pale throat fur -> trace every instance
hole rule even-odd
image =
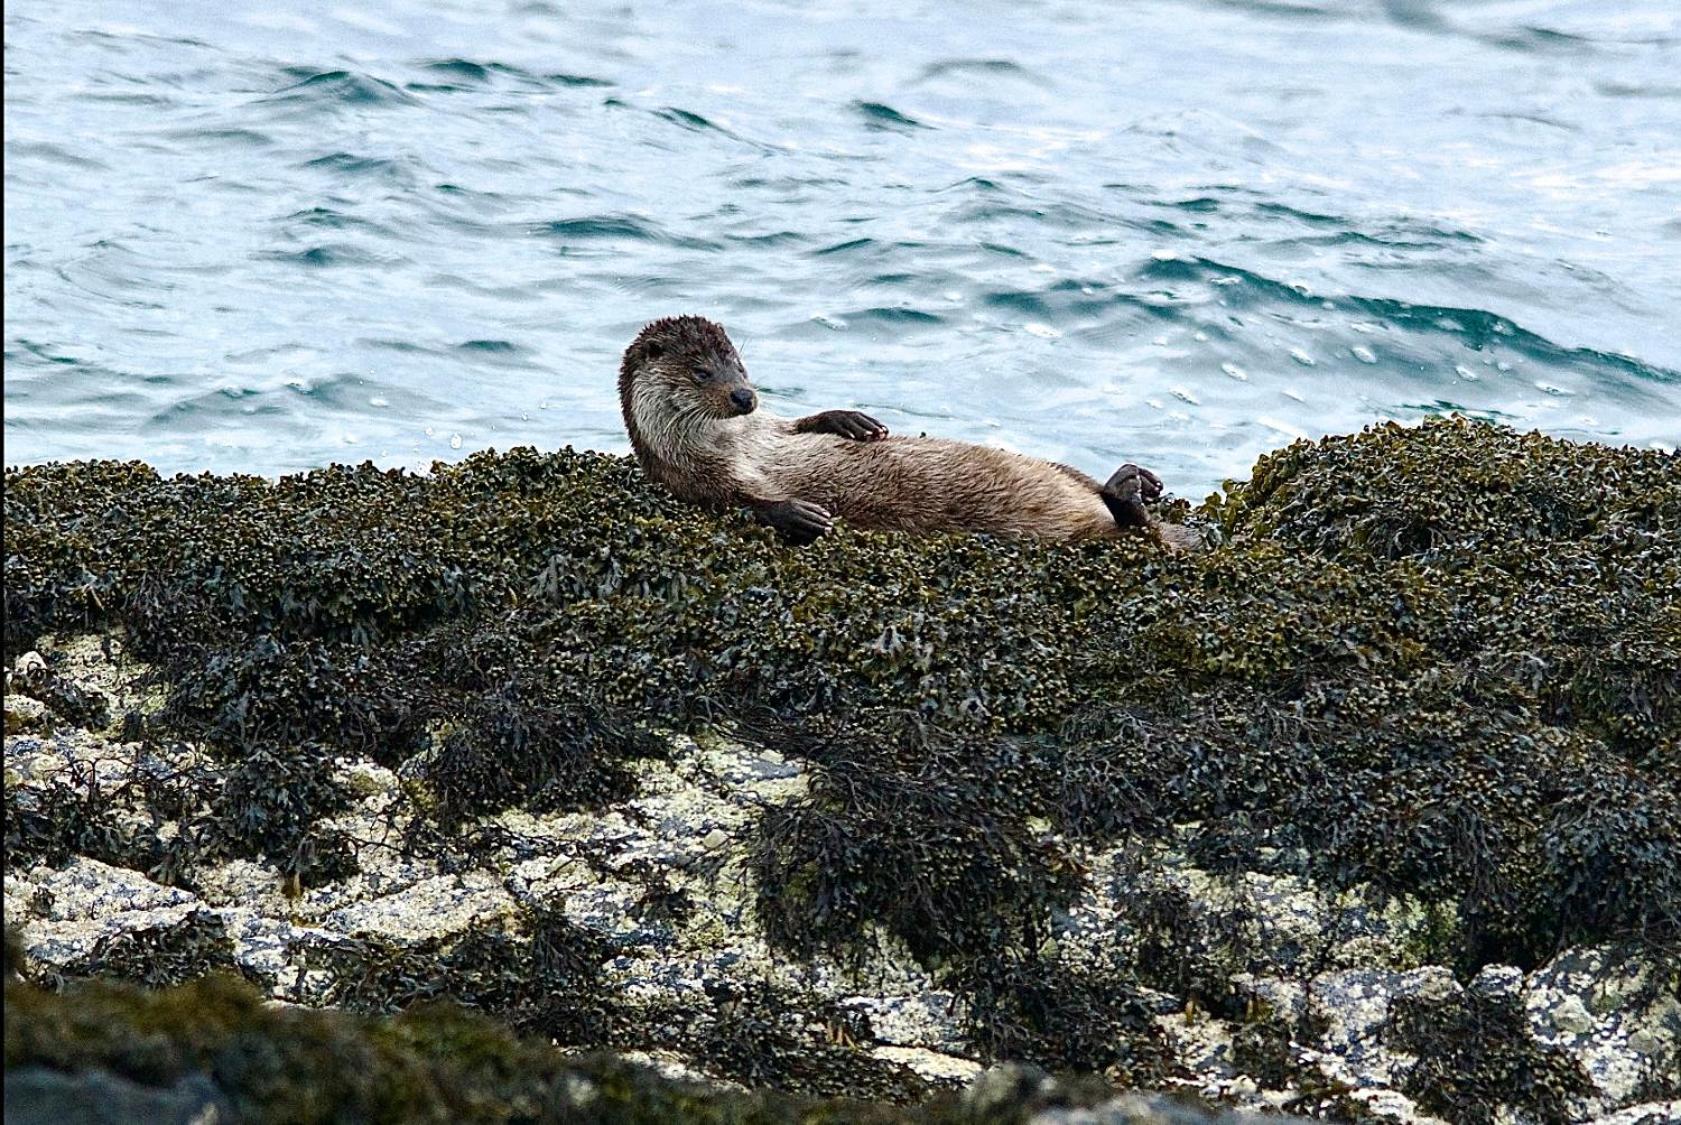
[[[761,411],[722,419],[705,413],[691,395],[656,377],[639,377],[632,381],[629,397],[632,443],[646,471],[682,497],[700,498],[700,491],[688,485],[704,478],[710,482],[704,493],[709,497],[715,492],[717,480],[729,480],[742,494],[763,496],[776,489],[760,466],[775,460],[791,423]]]

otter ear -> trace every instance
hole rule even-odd
[[[649,341],[644,344],[643,355],[644,361],[659,359],[665,352],[665,347],[660,343],[656,341]]]

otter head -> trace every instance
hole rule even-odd
[[[758,401],[737,351],[720,325],[695,315],[659,319],[647,325],[623,353],[619,383],[624,420],[637,456],[646,464],[651,456],[670,461],[684,443],[704,442],[703,433],[710,426],[753,413]]]
[[[698,316],[682,316],[658,320],[647,325],[625,351],[621,368],[621,388],[628,386],[634,391],[658,388],[673,411],[718,420],[752,413],[758,401],[736,349],[721,326]]]

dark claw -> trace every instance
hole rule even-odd
[[[1147,502],[1159,499],[1163,491],[1162,483],[1159,477],[1151,471],[1129,463],[1122,466],[1111,476],[1104,490],[1122,498],[1138,498]]]
[[[1152,522],[1144,504],[1160,499],[1163,491],[1162,481],[1152,472],[1132,464],[1127,464],[1120,467],[1102,488],[1101,495],[1118,525],[1125,527],[1134,526],[1147,526]]]
[[[799,500],[785,500],[767,506],[760,514],[763,521],[796,543],[806,543],[825,534],[832,528],[832,519],[829,513],[819,505]]]
[[[888,430],[883,424],[869,416],[859,412],[851,412],[847,420],[851,428],[848,435],[856,440],[870,441],[884,439],[888,434]]]
[[[888,429],[880,422],[862,412],[847,410],[833,410],[823,412],[804,420],[801,427],[809,432],[834,434],[851,440],[864,441],[880,440],[888,436]]]

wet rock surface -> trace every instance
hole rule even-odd
[[[413,1091],[369,1090],[345,1075],[344,1096],[505,1117],[592,1090],[756,1108],[769,1120],[934,1114],[954,1120],[1167,1121],[1235,1111],[1407,1121],[1668,1121],[1681,1098],[1681,466],[1676,459],[1438,422],[1290,448],[1192,516],[1213,546],[1184,558],[1131,542],[1090,547],[843,534],[803,551],[659,497],[620,460],[580,454],[481,456],[425,479],[362,468],[285,479],[157,478],[142,466],[85,464],[7,471],[6,919],[19,941],[7,1003],[7,1067],[67,1106],[102,1084],[167,1108],[203,1096],[255,1113],[275,1091],[208,1062],[249,1021],[309,1052],[336,1038],[403,1054]],[[120,1033],[188,1001],[228,1013],[209,1031],[180,1030],[166,1064],[139,1058]],[[528,1070],[516,1082],[445,1066],[428,1052],[464,1027]],[[332,1023],[292,1025],[294,1004]]]

